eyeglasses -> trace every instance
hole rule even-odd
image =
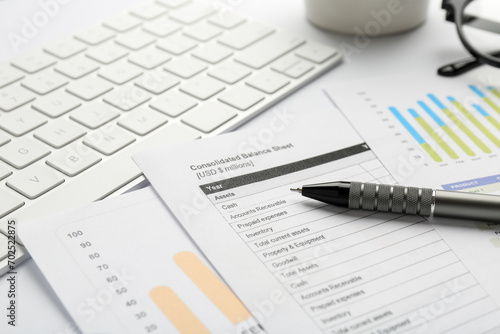
[[[443,0],[442,4],[442,8],[446,10],[446,20],[455,23],[459,37],[464,46],[473,57],[446,65],[438,69],[438,74],[442,76],[456,76],[464,73],[481,65],[486,64],[496,67],[500,67],[500,1],[496,0]],[[495,47],[498,50],[490,50]]]

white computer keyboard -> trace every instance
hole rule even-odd
[[[217,9],[209,2],[182,0],[160,0],[144,2],[63,40],[0,65],[0,232],[7,234],[7,220],[14,218],[19,222],[103,198],[142,175],[130,157],[136,152],[161,146],[218,134],[233,129],[339,62],[342,56],[337,50],[271,26],[244,17],[231,11]],[[6,271],[7,240],[0,233],[0,275]],[[17,255],[19,261],[28,256],[23,247],[19,247]]]

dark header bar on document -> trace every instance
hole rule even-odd
[[[360,144],[306,159],[256,172],[243,175],[207,184],[200,185],[200,189],[207,195],[224,191],[234,188],[271,179],[277,177],[289,174],[338,160],[365,152],[370,150],[369,146],[365,143]]]

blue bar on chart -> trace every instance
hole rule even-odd
[[[406,129],[413,137],[419,144],[431,157],[431,158],[437,162],[442,162],[443,160],[425,140],[413,127],[399,111],[394,107],[389,108],[393,114]]]

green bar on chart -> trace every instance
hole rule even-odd
[[[500,148],[500,140],[487,129],[482,123],[478,121],[476,117],[469,112],[464,106],[455,99],[452,97],[448,97],[448,100],[459,110],[466,116],[468,120],[472,123],[489,139],[498,147]]]
[[[489,86],[488,89],[489,90],[498,98],[500,99],[500,91],[494,87],[493,86]]]
[[[417,121],[426,131],[438,144],[450,157],[454,159],[458,159],[459,157],[453,150],[433,129],[414,109],[408,109],[408,110]]]
[[[422,101],[418,101],[418,103],[434,120],[450,137],[467,155],[471,156],[475,156],[475,154],[466,143],[462,141],[460,137],[449,127],[446,124],[429,106]]]
[[[474,85],[469,85],[469,88],[472,90],[484,101],[492,108],[498,113],[500,114],[500,107],[495,103],[478,88]],[[491,91],[495,94],[496,96],[495,92]]]
[[[443,160],[439,155],[425,140],[413,127],[399,111],[394,107],[389,108],[393,114],[400,122],[413,137],[428,154],[431,158],[437,162],[442,162]]]
[[[432,94],[428,94],[428,96],[437,106],[439,108],[452,120],[454,124],[458,126],[480,149],[486,153],[491,153],[491,150],[472,132],[466,125],[462,123],[458,117],[454,114]]]
[[[500,123],[480,106],[481,105],[474,104],[473,107],[483,116],[494,126],[499,130],[500,130]]]

